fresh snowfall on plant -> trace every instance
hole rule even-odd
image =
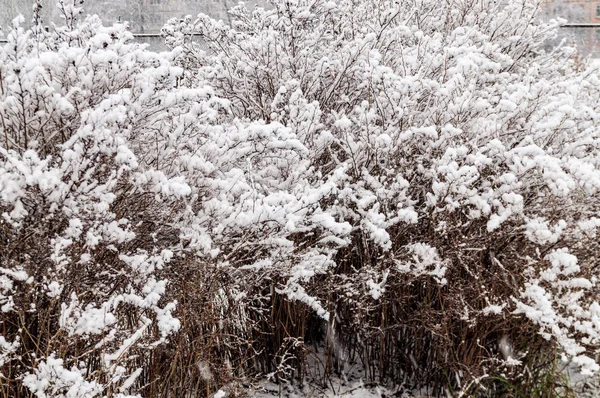
[[[570,390],[560,364],[568,364],[584,376],[599,372],[600,326],[600,71],[580,61],[574,48],[550,45],[563,21],[539,19],[542,0],[338,0],[273,0],[269,7],[249,10],[242,3],[231,10],[231,26],[202,15],[168,22],[162,33],[169,51],[158,53],[135,41],[126,23],[104,26],[97,16],[85,16],[80,0],[58,1],[64,24],[45,29],[35,0],[33,26],[17,17],[0,54],[0,397],[85,398],[240,396],[269,383],[331,387],[333,379],[352,384],[351,374],[398,392],[444,397],[528,397],[545,387],[548,397]]]

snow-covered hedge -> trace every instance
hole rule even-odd
[[[501,391],[494,381],[499,373],[516,383],[529,383],[535,362],[556,359],[556,353],[592,374],[599,369],[595,356],[600,336],[600,305],[597,300],[599,203],[599,73],[572,62],[572,48],[543,51],[559,22],[537,22],[538,1],[516,0],[501,5],[491,0],[352,1],[276,0],[271,8],[248,11],[242,4],[232,10],[232,27],[203,16],[171,22],[163,29],[170,51],[158,54],[134,43],[125,25],[103,26],[96,16],[81,20],[78,7],[61,2],[66,27],[22,29],[18,18],[0,55],[0,341],[0,377],[8,382],[8,396],[24,387],[39,397],[121,396],[187,392],[261,374],[284,379],[291,369],[306,373],[304,339],[325,344],[324,375],[358,360],[372,379],[440,393],[444,391]],[[202,46],[191,40],[202,33]]]

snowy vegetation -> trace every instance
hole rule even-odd
[[[82,18],[78,1],[60,1],[64,24],[45,32],[40,22],[27,31],[17,17],[0,58],[0,397],[182,397],[240,395],[256,381],[329,384],[359,367],[365,380],[408,392],[421,391],[433,396],[492,397],[551,397],[571,393],[560,364],[569,363],[585,375],[597,373],[600,338],[599,268],[600,186],[600,71],[576,61],[574,49],[546,46],[555,37],[558,21],[538,21],[539,1],[439,0],[275,0],[270,9],[233,8],[231,27],[204,16],[169,23],[163,30],[169,51],[157,54],[134,42],[126,25],[103,26],[97,17]],[[203,45],[192,42],[201,33]]]

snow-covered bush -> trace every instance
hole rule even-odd
[[[266,157],[250,157],[249,165],[263,169],[265,175],[251,179],[246,208],[265,214],[263,221],[238,212],[235,219],[252,221],[257,242],[267,230],[276,250],[256,250],[243,257],[264,269],[282,269],[279,293],[312,307],[328,324],[329,343],[346,347],[349,357],[359,357],[374,378],[401,380],[415,387],[428,386],[463,388],[473,379],[486,383],[486,375],[509,373],[522,382],[534,357],[553,358],[554,348],[590,373],[598,369],[593,359],[598,343],[596,280],[598,190],[598,75],[596,70],[576,71],[569,47],[545,52],[545,44],[556,35],[557,21],[540,22],[535,18],[541,3],[534,1],[320,1],[274,1],[272,9],[234,8],[231,28],[204,16],[172,22],[163,29],[168,43],[180,53],[174,61],[184,69],[183,85],[211,85],[217,96],[229,100],[232,115],[244,121],[262,120],[267,125],[281,125],[309,151],[296,159],[285,183],[294,179],[303,187],[291,188],[259,162]],[[313,252],[301,259],[282,256],[281,250],[292,245],[295,255],[311,246]],[[503,357],[499,342],[508,335],[513,356]],[[190,39],[200,33],[208,52]],[[302,212],[291,206],[300,197],[305,205]]]
[[[180,321],[172,316],[177,302],[163,299],[168,281],[159,274],[180,260],[173,216],[192,192],[182,177],[171,177],[161,171],[160,158],[146,159],[150,136],[163,131],[170,112],[191,107],[187,102],[206,103],[207,93],[205,89],[176,91],[179,69],[134,43],[125,26],[103,27],[97,16],[78,23],[78,8],[62,5],[68,24],[50,33],[21,29],[19,17],[0,55],[0,117],[3,139],[0,148],[0,293],[2,342],[0,378],[12,382],[2,389],[4,396],[18,396],[20,382],[38,397],[123,396],[141,373],[138,366],[154,347],[180,328]],[[152,144],[161,145],[157,137]]]
[[[75,2],[60,2],[66,25],[52,30],[14,28],[0,54],[0,214],[0,374],[9,397],[27,390],[39,397],[171,396],[235,388],[235,381],[261,375],[279,380],[309,373],[309,342],[325,345],[321,371],[325,377],[357,361],[370,379],[441,394],[451,390],[466,393],[501,394],[498,374],[515,384],[534,383],[532,367],[561,356],[591,373],[599,368],[594,359],[600,332],[600,304],[596,301],[599,212],[598,72],[572,67],[571,49],[542,50],[558,24],[536,22],[537,3],[527,0],[497,4],[491,0],[350,1],[276,0],[270,9],[233,8],[231,28],[204,16],[172,22],[163,29],[171,51],[157,54],[135,43],[124,24],[104,28],[96,16],[81,20]],[[190,39],[202,33],[202,46]]]

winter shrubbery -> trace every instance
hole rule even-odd
[[[585,375],[599,370],[596,358],[600,335],[600,305],[597,300],[600,209],[599,71],[572,63],[573,49],[544,50],[558,23],[536,21],[539,3],[524,0],[497,5],[491,0],[348,1],[276,0],[270,9],[232,9],[232,27],[202,16],[169,23],[163,30],[170,51],[158,54],[134,43],[124,24],[105,28],[95,16],[82,20],[79,8],[61,1],[65,27],[21,29],[18,18],[0,57],[0,392],[6,398],[31,393],[38,397],[208,396],[221,387],[232,395],[256,379],[325,381],[353,366],[363,368],[367,379],[433,395],[496,396],[525,394],[550,379],[548,397],[563,387],[556,361],[572,361]],[[201,47],[190,39],[201,33]]]

